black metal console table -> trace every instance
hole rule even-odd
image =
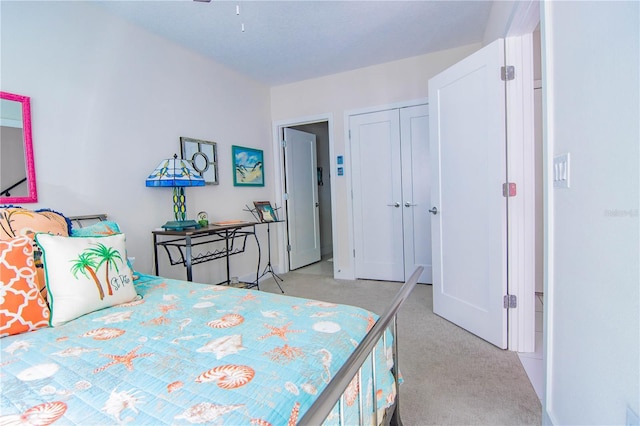
[[[230,284],[230,257],[234,255],[244,253],[247,245],[247,238],[253,235],[258,251],[258,263],[255,282],[248,282],[248,288],[259,287],[261,251],[255,228],[256,222],[245,222],[221,225],[211,225],[197,229],[179,230],[152,230],[153,237],[155,268],[156,274],[160,276],[158,261],[158,247],[163,247],[167,254],[171,265],[182,265],[186,268],[187,280],[192,282],[192,267],[198,264],[222,258],[226,258],[226,280],[215,284]],[[224,247],[203,252],[194,253],[193,249],[200,246],[224,241]]]

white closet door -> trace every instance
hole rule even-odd
[[[429,151],[429,110],[428,105],[419,105],[400,109],[401,141],[402,170],[404,257],[405,271],[405,280],[413,273],[417,266],[424,266],[424,271],[417,282],[424,283],[432,283],[431,226],[431,215],[428,210],[431,206],[430,164]]]
[[[396,281],[404,281],[403,220],[399,115],[398,109],[350,116],[353,207],[354,241],[355,253],[355,272],[356,278]]]

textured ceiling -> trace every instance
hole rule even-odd
[[[152,32],[172,40],[251,78],[269,85],[278,85],[359,68],[482,41],[492,2],[487,1],[226,1],[198,2],[183,0],[179,1],[122,1],[94,2],[99,6]]]

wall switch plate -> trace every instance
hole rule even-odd
[[[625,426],[640,426],[640,417],[629,407],[627,407],[626,418]]]
[[[553,186],[556,188],[570,188],[570,153],[560,155],[553,157]]]

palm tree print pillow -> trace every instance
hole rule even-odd
[[[108,236],[78,237],[64,237],[40,233],[34,238],[42,250],[46,284],[51,312],[50,325],[56,326],[91,312],[119,304],[131,301],[137,297],[133,282],[132,271],[127,263],[124,233]]]

